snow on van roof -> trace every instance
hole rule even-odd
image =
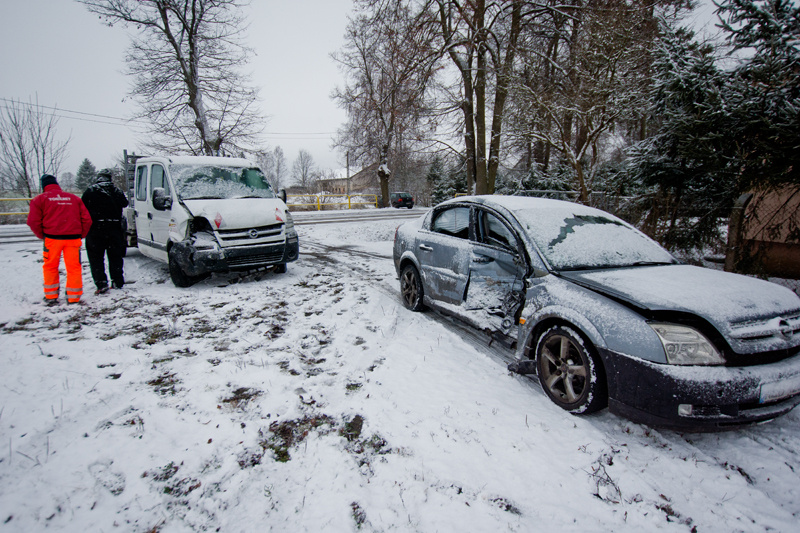
[[[257,166],[255,163],[245,158],[222,157],[210,156],[147,156],[139,159],[138,162],[147,162],[159,160],[162,161],[167,161],[172,164],[183,165],[224,166],[241,167],[253,167]]]

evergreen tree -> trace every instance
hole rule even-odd
[[[96,177],[96,167],[87,159],[83,160],[77,172],[74,185],[75,189],[80,193],[84,192],[88,187],[95,183]]]
[[[428,184],[428,188],[431,192],[432,196],[431,197],[432,204],[435,205],[446,199],[446,191],[442,190],[445,181],[444,168],[444,164],[439,156],[435,156],[429,168],[426,178]]]
[[[800,182],[796,159],[800,143],[800,120],[797,103],[800,98],[800,10],[787,0],[723,0],[718,11],[729,42],[735,51],[747,50],[750,54],[727,73],[719,69],[713,47],[696,42],[690,32],[663,27],[660,46],[656,55],[652,114],[660,120],[659,133],[634,147],[629,171],[643,183],[656,187],[658,193],[645,230],[657,237],[669,248],[693,249],[719,240],[718,229],[739,195],[753,189]]]
[[[713,47],[695,42],[692,32],[663,27],[661,40],[655,56],[652,115],[660,121],[659,133],[633,147],[629,169],[634,179],[657,190],[644,230],[659,240],[670,249],[691,249],[717,239],[718,218],[726,216],[736,194],[736,188],[722,152],[728,133],[723,124],[724,88],[727,79],[717,67]],[[679,217],[684,207],[691,204],[703,213],[702,217]]]
[[[728,112],[726,137],[728,141],[727,152],[731,164],[738,172],[740,191],[791,184],[800,184],[800,169],[797,164],[797,155],[800,148],[800,22],[800,8],[793,0],[724,0],[717,11],[735,53],[743,50],[752,55],[737,66],[727,87],[726,109],[720,111]]]

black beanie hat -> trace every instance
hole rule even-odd
[[[47,174],[41,176],[40,182],[42,191],[48,185],[56,184],[57,186],[57,180],[54,176]]]
[[[112,178],[113,172],[109,169],[102,169],[97,173],[96,182],[98,184],[108,184],[112,183]]]

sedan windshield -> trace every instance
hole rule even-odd
[[[677,262],[670,254],[654,241],[623,221],[605,212],[574,204],[569,206],[538,209],[523,209],[515,212],[518,219],[545,258],[555,270],[582,270],[666,264],[672,264]]]
[[[260,169],[256,168],[198,165],[172,165],[171,171],[179,197],[184,200],[199,199],[266,198],[275,198],[274,192]]]

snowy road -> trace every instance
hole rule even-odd
[[[293,212],[296,225],[305,225],[390,220],[396,220],[400,222],[406,219],[416,218],[425,214],[428,210],[424,208],[417,208],[409,210],[388,208],[390,209],[353,210]],[[0,245],[10,243],[35,242],[39,239],[34,236],[29,227],[23,224],[0,225]]]
[[[397,220],[299,226],[302,256],[283,275],[267,272],[213,277],[185,290],[172,287],[166,267],[130,249],[125,265],[129,286],[98,297],[89,291],[82,306],[42,306],[39,243],[0,244],[0,443],[0,531],[401,531],[634,531],[796,531],[800,512],[800,412],[769,423],[718,434],[687,434],[648,428],[604,412],[586,417],[572,417],[551,404],[533,380],[506,372],[501,348],[489,347],[449,319],[430,313],[412,313],[401,307],[390,244]]]

